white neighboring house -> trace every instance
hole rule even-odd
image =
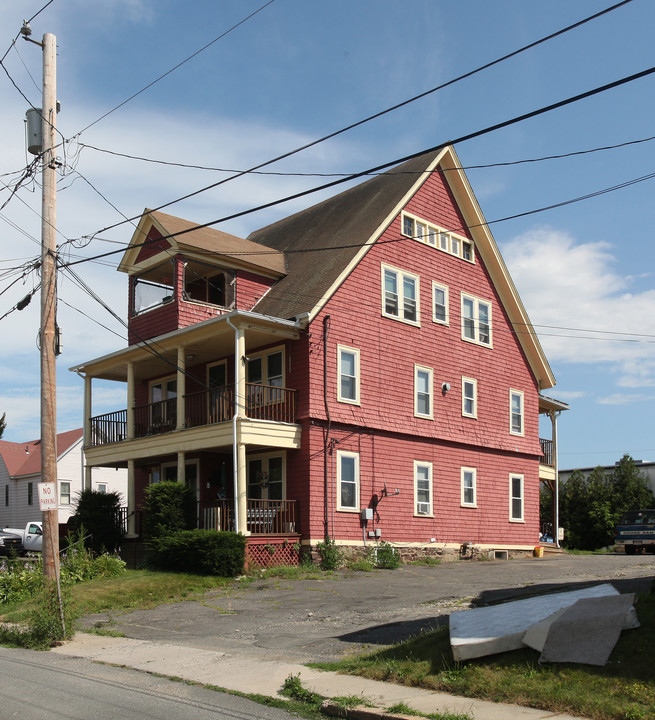
[[[600,467],[605,473],[610,473],[617,468],[618,462],[613,465],[600,466],[559,470],[558,476],[561,483],[566,483],[574,472],[580,471],[587,479],[596,467]],[[655,462],[651,461],[638,460],[634,460],[636,470],[646,477],[649,488],[655,493]]]
[[[41,479],[41,447],[40,440],[19,443],[0,440],[0,527],[24,527],[28,522],[41,519],[37,486]],[[75,510],[78,495],[84,487],[83,431],[82,428],[57,434],[57,471],[59,504],[58,513],[58,524],[64,525]],[[121,496],[121,504],[125,504],[127,496],[127,470],[97,467],[92,469],[91,480],[92,489],[103,492],[118,492]]]

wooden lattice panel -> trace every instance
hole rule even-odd
[[[248,541],[246,547],[246,558],[249,563],[262,567],[267,567],[283,565],[298,565],[300,561],[300,551],[298,544],[284,539],[268,539],[265,541]]]

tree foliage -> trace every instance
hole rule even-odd
[[[164,481],[150,485],[146,488],[145,509],[145,534],[148,539],[153,539],[169,535],[181,530],[190,530],[196,528],[196,516],[197,512],[195,495],[190,487],[178,482]]]
[[[117,492],[102,493],[88,488],[79,493],[75,514],[68,521],[68,529],[76,534],[83,527],[85,534],[85,546],[98,554],[105,552],[116,552],[123,537],[123,529],[120,516],[121,495]]]
[[[564,544],[566,547],[583,550],[591,550],[614,545],[614,529],[625,511],[655,507],[655,497],[649,487],[646,476],[640,472],[633,459],[626,453],[610,473],[599,467],[595,468],[587,478],[579,471],[574,472],[566,483],[560,483],[560,525],[566,529]]]
[[[1,418],[0,416],[0,437],[1,439],[3,434],[6,427],[6,413],[3,413]]]

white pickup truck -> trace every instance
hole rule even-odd
[[[24,529],[16,528],[3,528],[1,532],[18,536],[21,540],[22,548],[22,552],[42,551],[42,545],[43,535],[42,522],[38,521],[33,521],[27,523]]]

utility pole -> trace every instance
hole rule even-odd
[[[57,291],[56,284],[57,269],[56,264],[56,119],[57,111],[56,88],[56,37],[49,33],[44,34],[41,43],[31,39],[31,28],[25,20],[21,32],[24,39],[41,47],[43,66],[42,108],[28,110],[28,151],[41,156],[42,166],[42,189],[41,296],[41,308],[39,338],[40,346],[41,414],[41,483],[49,483],[53,491],[54,509],[42,510],[43,528],[43,567],[45,580],[56,584],[61,607],[59,580],[59,555],[56,406],[56,356],[58,352],[58,330],[56,324]],[[40,115],[40,127],[30,130],[30,115]]]
[[[41,359],[41,452],[42,482],[55,483],[55,496],[58,496],[57,478],[56,417],[56,349],[57,342],[56,313],[57,296],[56,287],[56,115],[56,39],[53,34],[45,33],[42,41],[43,63],[42,118],[42,138],[43,142],[42,169],[42,239],[40,347]],[[59,583],[59,548],[58,509],[43,511],[43,561],[45,578]]]

